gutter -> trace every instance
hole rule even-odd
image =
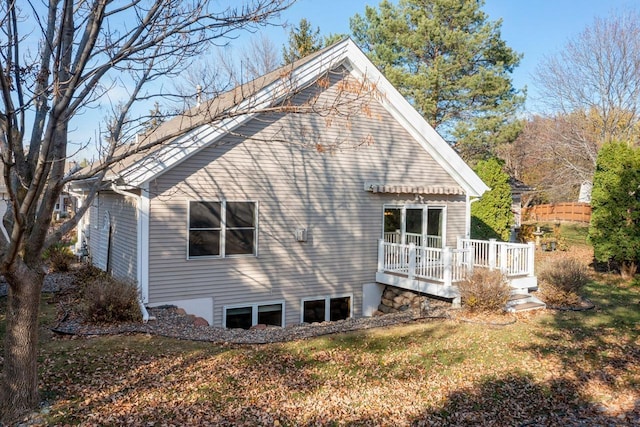
[[[155,320],[155,316],[150,316],[147,309],[144,304],[140,291],[138,294],[138,303],[142,316],[143,323],[147,323],[150,320]],[[134,197],[139,207],[141,203],[142,197],[135,194],[118,189],[115,183],[112,184],[110,189],[116,193],[122,195],[126,197]]]

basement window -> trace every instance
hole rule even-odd
[[[260,324],[283,327],[284,325],[284,302],[280,301],[269,303],[257,303],[248,305],[226,306],[223,307],[223,325],[227,328],[232,328],[249,329],[253,326]]]
[[[325,321],[336,321],[346,319],[352,317],[352,296],[323,297],[304,299],[302,302],[302,312],[301,319],[303,323],[317,323]]]

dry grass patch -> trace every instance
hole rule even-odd
[[[540,289],[540,294],[545,302],[551,306],[567,307],[574,306],[580,306],[582,302],[582,291],[591,279],[587,267],[584,262],[575,258],[567,257],[562,257],[550,260],[545,263],[538,273],[538,277],[541,282]]]

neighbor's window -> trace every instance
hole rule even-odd
[[[259,304],[254,304],[238,307],[224,307],[224,326],[227,328],[237,328],[248,329],[255,325],[260,324],[283,327],[283,307],[284,303],[278,301],[277,303]]]
[[[318,322],[343,320],[351,317],[351,296],[345,296],[343,297],[329,297],[305,300],[303,300],[302,307],[302,321],[305,323],[314,323]]]
[[[251,255],[255,254],[256,231],[257,219],[255,202],[197,201],[191,201],[189,205],[189,235],[188,254],[189,258],[212,256]]]

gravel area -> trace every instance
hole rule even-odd
[[[67,307],[61,307],[61,312],[68,311],[51,329],[57,334],[79,336],[91,336],[142,333],[187,340],[235,344],[259,344],[288,341],[359,330],[390,326],[397,324],[436,318],[449,318],[449,304],[434,300],[429,309],[421,312],[412,310],[368,318],[355,318],[339,321],[287,326],[286,328],[275,327],[247,330],[194,325],[194,316],[186,315],[175,307],[167,306],[152,308],[148,310],[151,318],[147,323],[137,322],[98,325],[85,323]],[[42,293],[55,293],[73,288],[73,273],[50,273],[45,276]],[[7,283],[0,276],[0,297],[7,296]],[[60,305],[66,299],[61,298]]]
[[[175,307],[162,307],[149,309],[149,314],[153,319],[146,323],[122,323],[114,325],[91,325],[83,324],[76,320],[64,321],[52,328],[55,333],[86,336],[114,334],[142,333],[187,340],[235,344],[260,344],[289,341],[351,331],[382,327],[419,320],[448,317],[446,311],[441,309],[431,310],[421,315],[410,310],[403,312],[368,318],[348,319],[340,321],[289,326],[285,328],[275,327],[247,330],[193,325],[193,316],[180,314]]]

